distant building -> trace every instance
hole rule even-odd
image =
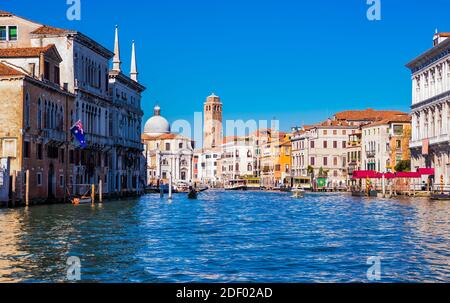
[[[222,114],[223,112],[223,105],[219,97],[213,94],[206,98],[203,108],[203,114],[204,118],[203,127],[203,147],[195,152],[194,169],[196,172],[194,179],[199,182],[215,187],[221,185],[221,168],[219,164],[219,160],[222,156],[223,126]]]
[[[222,143],[223,137],[222,122],[222,116],[223,106],[219,97],[214,94],[209,96],[204,104],[204,128],[203,132],[204,136],[203,141],[203,149],[207,149],[219,147]]]
[[[308,164],[314,171],[314,177],[327,177],[328,182],[327,186],[333,188],[346,186],[348,180],[347,161],[347,145],[348,135],[358,131],[359,126],[348,123],[344,121],[333,121],[329,120],[311,127],[307,132],[307,136],[309,143]]]
[[[371,170],[384,173],[389,172],[395,172],[396,165],[401,161],[411,161],[409,147],[411,132],[411,117],[408,115],[401,115],[369,124],[362,127],[362,156],[361,160],[364,170]]]
[[[279,142],[276,150],[275,167],[274,177],[276,186],[289,185],[289,181],[291,177],[292,161],[292,146],[291,141],[292,134],[286,134]]]
[[[156,185],[160,182],[168,184],[170,177],[174,183],[182,182],[187,183],[193,182],[193,164],[194,144],[192,140],[177,134],[171,133],[170,124],[165,118],[161,116],[161,111],[159,106],[155,106],[154,111],[154,115],[146,122],[142,139],[144,146],[144,153],[147,165],[147,185]]]
[[[363,170],[362,163],[362,131],[360,130],[355,131],[357,132],[353,132],[348,135],[348,139],[346,151],[347,151],[347,156],[348,176],[352,176],[355,171]]]
[[[259,135],[258,137],[259,139],[258,149],[260,153],[258,161],[260,165],[260,176],[262,186],[268,188],[272,188],[276,187],[280,185],[277,181],[275,177],[277,168],[276,164],[280,154],[281,145],[284,139],[285,139],[286,133],[268,129],[258,131]]]
[[[305,126],[302,128],[297,128],[291,137],[291,161],[292,165],[291,172],[292,177],[305,177],[309,176],[308,172],[309,160],[309,144],[308,131],[312,126]]]
[[[436,32],[433,39],[433,47],[407,64],[412,74],[412,140],[410,145],[412,156],[412,166],[413,170],[420,168],[435,168],[436,179],[443,177],[446,184],[450,184],[450,150],[449,146],[450,138],[450,111],[449,107],[450,99],[450,33],[440,33]]]
[[[221,178],[225,184],[231,180],[243,179],[253,177],[255,176],[254,163],[254,156],[255,154],[253,142],[249,136],[236,137],[232,136],[230,137],[225,137],[222,147],[222,156],[219,162],[219,166],[221,169]]]
[[[350,110],[337,113],[333,116],[332,120],[335,121],[345,122],[350,125],[355,125],[360,126],[368,124],[377,121],[390,118],[390,117],[398,115],[404,115],[405,113],[400,111],[390,110],[375,110],[370,108],[363,110]]]
[[[221,176],[221,168],[219,162],[222,156],[222,151],[221,147],[216,147],[218,148],[202,149],[196,150],[194,154],[194,171],[198,172],[194,175],[194,180],[201,183],[206,184],[213,187],[220,186],[222,181]]]

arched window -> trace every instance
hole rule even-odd
[[[25,99],[25,105],[24,114],[25,126],[26,128],[30,127],[30,98],[29,93],[27,93]]]
[[[42,101],[40,97],[38,100],[38,105],[37,122],[37,127],[38,129],[42,129]]]
[[[252,171],[252,164],[249,163],[247,169],[247,171]]]
[[[236,163],[235,169],[236,167],[236,169],[234,170],[239,171],[239,163]]]

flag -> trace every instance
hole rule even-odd
[[[82,123],[79,119],[79,121],[75,123],[73,127],[71,128],[71,132],[79,142],[82,148],[86,148],[87,146],[84,135],[84,132]]]
[[[424,139],[422,143],[422,155],[425,156],[429,154],[429,139]]]

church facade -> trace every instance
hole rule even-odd
[[[154,116],[147,121],[144,128],[144,132],[142,136],[142,141],[144,145],[144,155],[146,162],[146,185],[155,186],[162,182],[164,184],[168,184],[170,180],[176,185],[181,183],[188,184],[193,181],[193,165],[194,143],[191,139],[185,137],[171,132],[170,124],[161,114],[161,110],[159,106],[155,106],[154,111]]]

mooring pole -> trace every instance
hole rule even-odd
[[[13,171],[12,176],[12,206],[15,207],[16,205],[16,171]]]
[[[163,198],[164,196],[164,191],[162,179],[160,179],[159,184],[160,194],[160,198]]]
[[[91,186],[91,202],[93,206],[95,203],[95,186],[93,183]]]
[[[30,176],[30,172],[28,169],[26,172],[26,182],[25,197],[25,201],[27,208],[29,205],[29,184]]]
[[[99,203],[102,203],[103,202],[102,191],[103,186],[102,185],[102,181],[100,178],[99,183]]]
[[[172,174],[170,171],[169,176],[169,194],[168,199],[171,200],[172,200]]]

